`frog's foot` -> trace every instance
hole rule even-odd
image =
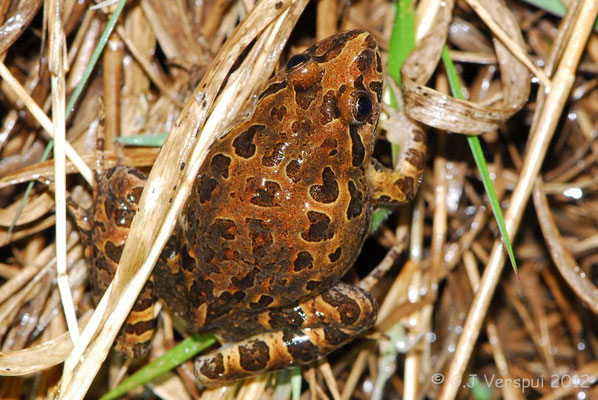
[[[376,319],[377,307],[375,300],[366,291],[342,282],[328,291],[295,307],[269,310],[237,319],[229,328],[234,330],[236,325],[246,330],[248,325],[260,333],[227,345],[207,355],[197,358],[195,362],[195,370],[198,380],[206,386],[215,385],[290,366],[311,363],[346,343],[373,325]]]
[[[383,205],[396,205],[405,203],[410,201],[414,198],[421,181],[425,162],[426,146],[426,135],[418,126],[412,125],[407,133],[407,138],[401,148],[397,158],[397,170],[392,170],[384,166],[374,159],[372,159],[372,163],[368,166],[367,175],[372,188],[372,196],[371,203],[376,206]]]

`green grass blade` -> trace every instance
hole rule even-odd
[[[124,136],[116,138],[116,141],[122,144],[130,146],[149,147],[161,147],[165,141],[168,134],[164,133],[165,134],[153,135],[144,135]]]
[[[272,396],[272,400],[288,400],[291,396],[291,373],[290,369],[284,369],[276,372],[276,380]]]
[[[475,400],[491,400],[493,397],[493,388],[488,385],[484,382],[480,380],[478,376],[474,374],[470,374],[467,383],[467,387],[471,388],[471,394]],[[485,379],[489,379],[486,376]]]
[[[126,0],[119,0],[119,1],[104,30],[97,44],[79,83],[70,97],[66,107],[66,117],[68,118],[72,109],[79,98],[94,68],[98,61],[120,15],[123,9],[126,4]]]
[[[150,363],[133,374],[114,389],[102,396],[99,400],[109,400],[114,399],[125,394],[132,389],[136,387],[147,383],[191,358],[217,342],[212,335],[198,336],[200,335],[193,335],[175,346],[161,357]]]
[[[385,207],[380,207],[373,213],[369,231],[371,235],[376,232],[382,225],[386,219],[390,216],[393,211],[391,208]]]
[[[506,248],[516,276],[519,280],[517,266],[511,244],[505,224],[501,208],[496,195],[483,153],[478,136],[468,136],[468,142],[472,152],[473,157],[482,178],[482,182],[490,200],[491,207],[496,219],[504,244]],[[462,92],[459,78],[449,54],[448,48],[444,46],[442,54],[442,59],[446,69],[452,93],[454,97],[464,100]]]
[[[302,381],[301,368],[299,367],[295,367],[291,369],[291,384],[292,388],[291,393],[291,399],[294,400],[300,400],[301,396],[301,387]]]
[[[552,14],[560,17],[564,16],[566,12],[566,8],[562,1],[558,0],[522,0],[525,2],[533,5]],[[598,19],[594,25],[594,31],[598,32]]]
[[[399,0],[396,6],[394,23],[389,42],[388,59],[388,66],[387,71],[397,84],[399,88],[401,84],[401,77],[400,72],[403,64],[415,45],[415,11],[411,0]],[[396,108],[396,104],[391,105]]]

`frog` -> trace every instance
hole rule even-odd
[[[425,156],[425,137],[421,131],[413,130],[400,154],[398,168],[390,169],[372,157],[383,96],[383,67],[378,45],[372,34],[361,29],[336,33],[290,58],[284,67],[270,79],[256,99],[253,114],[212,143],[173,232],[118,337],[116,348],[132,358],[146,352],[154,331],[153,303],[158,300],[185,322],[190,332],[215,334],[224,345],[195,359],[195,376],[204,387],[225,384],[265,372],[314,362],[354,339],[375,325],[378,303],[364,288],[340,281],[355,262],[367,237],[374,208],[404,204],[414,197],[421,180]],[[113,277],[147,177],[134,167],[118,166],[97,174],[92,206],[87,210],[70,204],[92,265],[90,279],[93,298],[98,301]]]

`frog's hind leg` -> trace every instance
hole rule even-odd
[[[365,291],[355,286],[340,283],[328,291],[295,307],[267,310],[260,313],[239,318],[235,315],[234,322],[227,325],[228,334],[233,336],[236,329],[243,331],[253,330],[254,335],[224,346],[207,355],[197,358],[195,362],[195,370],[197,378],[202,384],[209,386],[295,365],[311,363],[346,343],[373,325],[376,319],[377,307],[375,300]]]
[[[145,181],[146,177],[141,171],[130,167],[119,166],[101,172],[96,175],[96,185],[94,196],[93,212],[90,217],[93,225],[93,231],[91,235],[93,242],[89,245],[90,256],[93,266],[90,271],[90,280],[92,296],[96,305],[113,279],[119,263],[124,244],[129,232],[131,222],[135,214]],[[138,357],[146,353],[150,346],[155,324],[154,311],[153,278],[149,279],[142,290],[118,335],[115,347],[118,352],[129,358]]]
[[[414,123],[409,120],[408,127],[403,133],[405,136],[398,155],[396,164],[398,169],[393,170],[384,166],[374,159],[368,167],[367,174],[372,190],[371,204],[376,206],[383,205],[396,205],[405,203],[410,201],[414,198],[422,178],[425,160],[426,148],[426,134]]]

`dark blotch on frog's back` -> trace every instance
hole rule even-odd
[[[295,272],[299,272],[304,269],[313,267],[313,261],[314,259],[312,255],[307,251],[300,251],[297,255],[293,265],[294,265],[294,270]]]
[[[283,105],[279,107],[272,107],[271,111],[270,112],[270,116],[275,118],[280,122],[281,122],[287,113],[287,108]]]
[[[208,235],[211,240],[217,240],[221,239],[231,241],[235,239],[237,233],[235,221],[229,219],[217,218],[208,230]]]
[[[274,300],[271,296],[265,295],[261,295],[258,301],[256,302],[250,302],[249,306],[253,309],[263,309],[270,305]]]
[[[229,169],[231,161],[230,157],[220,153],[213,156],[211,161],[210,166],[211,171],[214,176],[219,176],[223,178],[228,178],[229,174]]]
[[[308,211],[307,216],[309,220],[310,224],[307,232],[303,232],[301,235],[302,238],[309,242],[317,242],[332,239],[334,235],[333,229],[330,225],[331,219],[324,213],[313,211]]]
[[[252,252],[256,257],[261,258],[265,256],[268,249],[273,244],[273,237],[271,232],[271,228],[267,223],[262,220],[253,218],[247,218],[246,220],[249,236],[251,239]]]
[[[296,88],[295,95],[295,100],[298,106],[304,110],[308,109],[313,101],[317,98],[322,87],[318,84],[303,89]]]
[[[348,181],[348,188],[350,195],[350,200],[349,205],[347,211],[347,219],[350,220],[357,217],[362,213],[363,193],[359,191],[353,181]]]
[[[338,247],[334,252],[329,254],[328,256],[330,261],[333,262],[335,262],[340,258],[342,251],[341,247]]]
[[[329,167],[325,167],[322,173],[322,177],[323,185],[314,185],[310,187],[310,194],[312,198],[318,202],[327,204],[336,201],[339,195],[339,186],[334,174],[333,170]]]
[[[312,123],[309,119],[299,119],[301,120],[294,121],[291,126],[292,132],[300,136],[311,136],[314,132],[314,127]]]
[[[199,188],[198,186],[199,194],[199,200],[201,204],[205,203],[211,199],[211,195],[218,185],[218,181],[213,178],[203,175],[199,180]]]
[[[275,167],[279,165],[284,159],[284,152],[285,144],[281,142],[277,142],[272,148],[265,149],[264,154],[262,158],[262,165],[269,167]]]
[[[285,169],[286,174],[289,179],[293,182],[296,183],[300,181],[301,177],[300,173],[301,165],[298,160],[290,160]]]
[[[250,271],[243,277],[239,279],[238,277],[232,277],[231,282],[235,287],[242,291],[250,288],[254,286],[255,282],[255,277],[259,271],[255,268]]]
[[[254,188],[257,186],[258,182],[253,178],[248,179],[248,187],[255,189],[254,194],[250,200],[251,204],[261,207],[272,207],[279,206],[280,202],[279,198],[281,191],[281,187],[277,182],[271,181],[266,181],[261,187]]]
[[[256,147],[254,143],[254,139],[256,134],[264,130],[265,127],[262,125],[252,125],[246,130],[237,135],[233,140],[232,145],[235,150],[235,154],[241,157],[246,159],[250,158],[254,155],[256,151]]]

